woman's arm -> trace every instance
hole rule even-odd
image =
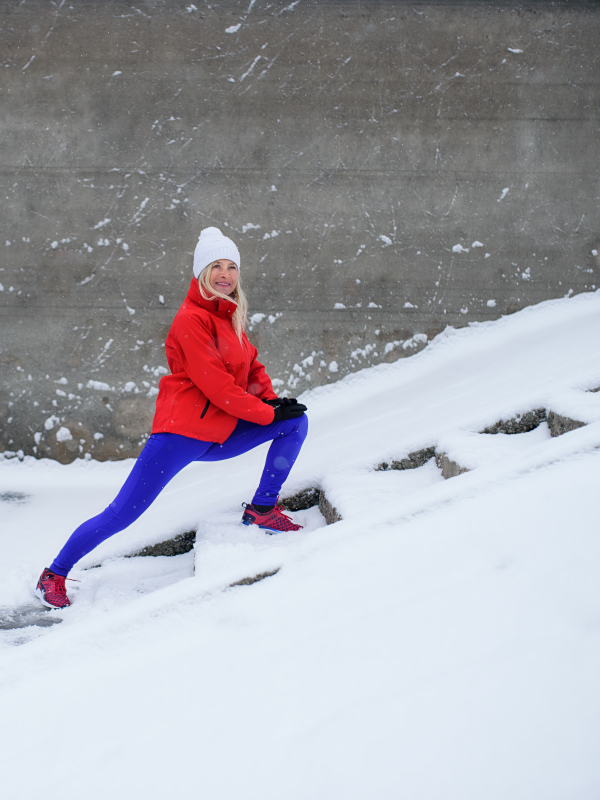
[[[274,418],[274,410],[262,402],[254,392],[246,391],[236,384],[234,378],[227,370],[215,343],[213,332],[200,316],[193,315],[187,316],[175,327],[172,345],[178,351],[178,357],[187,376],[197,386],[210,402],[232,416],[263,425],[270,424]],[[270,382],[261,364],[264,376],[261,380]],[[271,387],[271,393],[267,399],[274,395]],[[268,393],[268,386],[263,387]]]
[[[248,392],[262,400],[272,400],[278,398],[273,389],[271,381],[263,364],[256,359],[257,351],[248,341],[248,346],[254,350],[254,357],[251,364],[248,381]]]

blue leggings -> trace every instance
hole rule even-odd
[[[115,500],[100,514],[88,520],[78,527],[68,540],[50,567],[51,572],[66,576],[76,562],[106,539],[128,527],[146,510],[175,475],[193,461],[216,461],[225,460],[244,453],[272,439],[259,486],[251,502],[261,505],[274,505],[281,489],[299,453],[307,433],[308,418],[304,415],[299,418],[263,425],[239,420],[232,434],[222,445],[176,434],[162,433],[151,435]]]

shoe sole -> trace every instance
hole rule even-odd
[[[58,610],[69,607],[70,603],[66,605],[62,606],[56,606],[51,604],[46,600],[42,590],[37,587],[36,586],[35,593],[40,600],[42,604],[48,608],[53,609],[58,609]]]
[[[258,525],[255,523],[250,522],[246,522],[242,520],[240,524],[250,527],[250,526],[255,525],[260,529],[270,534],[291,533],[298,532],[296,531],[285,531],[278,529],[273,529],[267,526]]]

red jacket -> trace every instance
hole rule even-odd
[[[240,418],[263,425],[270,424],[274,418],[274,409],[260,400],[277,398],[264,367],[256,358],[258,352],[243,333],[241,344],[230,322],[236,307],[234,303],[216,297],[206,300],[201,296],[198,281],[194,278],[184,302],[176,315],[166,340],[166,354],[171,373],[160,380],[152,433],[170,432],[201,440],[222,443],[230,436]]]

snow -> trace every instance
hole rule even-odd
[[[495,321],[444,331],[415,356],[361,371],[303,394],[310,416],[309,436],[284,493],[319,485],[343,520],[327,527],[317,507],[292,515],[305,529],[277,537],[239,525],[241,501],[250,500],[266,448],[228,462],[191,465],[172,481],[145,516],[82,560],[72,575],[72,608],[49,616],[64,621],[51,627],[0,630],[0,702],[6,724],[1,735],[0,762],[5,796],[28,800],[65,781],[91,800],[110,794],[117,798],[199,795],[208,798],[348,799],[491,800],[592,800],[600,793],[600,765],[595,753],[600,729],[600,629],[598,625],[600,414],[600,382],[600,292],[547,302]],[[0,592],[0,609],[32,604],[34,581],[74,527],[110,503],[134,462],[57,462],[0,457],[0,550],[5,567]],[[488,425],[542,407],[588,424],[553,439],[546,424],[519,435],[479,434]],[[433,459],[418,469],[377,471],[376,466],[432,446],[471,471],[445,481]],[[197,529],[195,551],[173,558],[124,558],[144,546]],[[276,573],[248,587],[230,585],[261,573]]]
[[[107,383],[95,380],[90,379],[87,384],[87,388],[92,388],[101,391],[112,391],[111,387]],[[104,349],[108,349],[113,340],[111,340],[105,345]]]
[[[65,427],[60,427],[56,433],[56,437],[57,441],[62,442],[71,441],[73,437],[69,429]]]
[[[46,419],[44,423],[44,427],[47,431],[51,430],[58,424],[60,420],[55,414]]]

